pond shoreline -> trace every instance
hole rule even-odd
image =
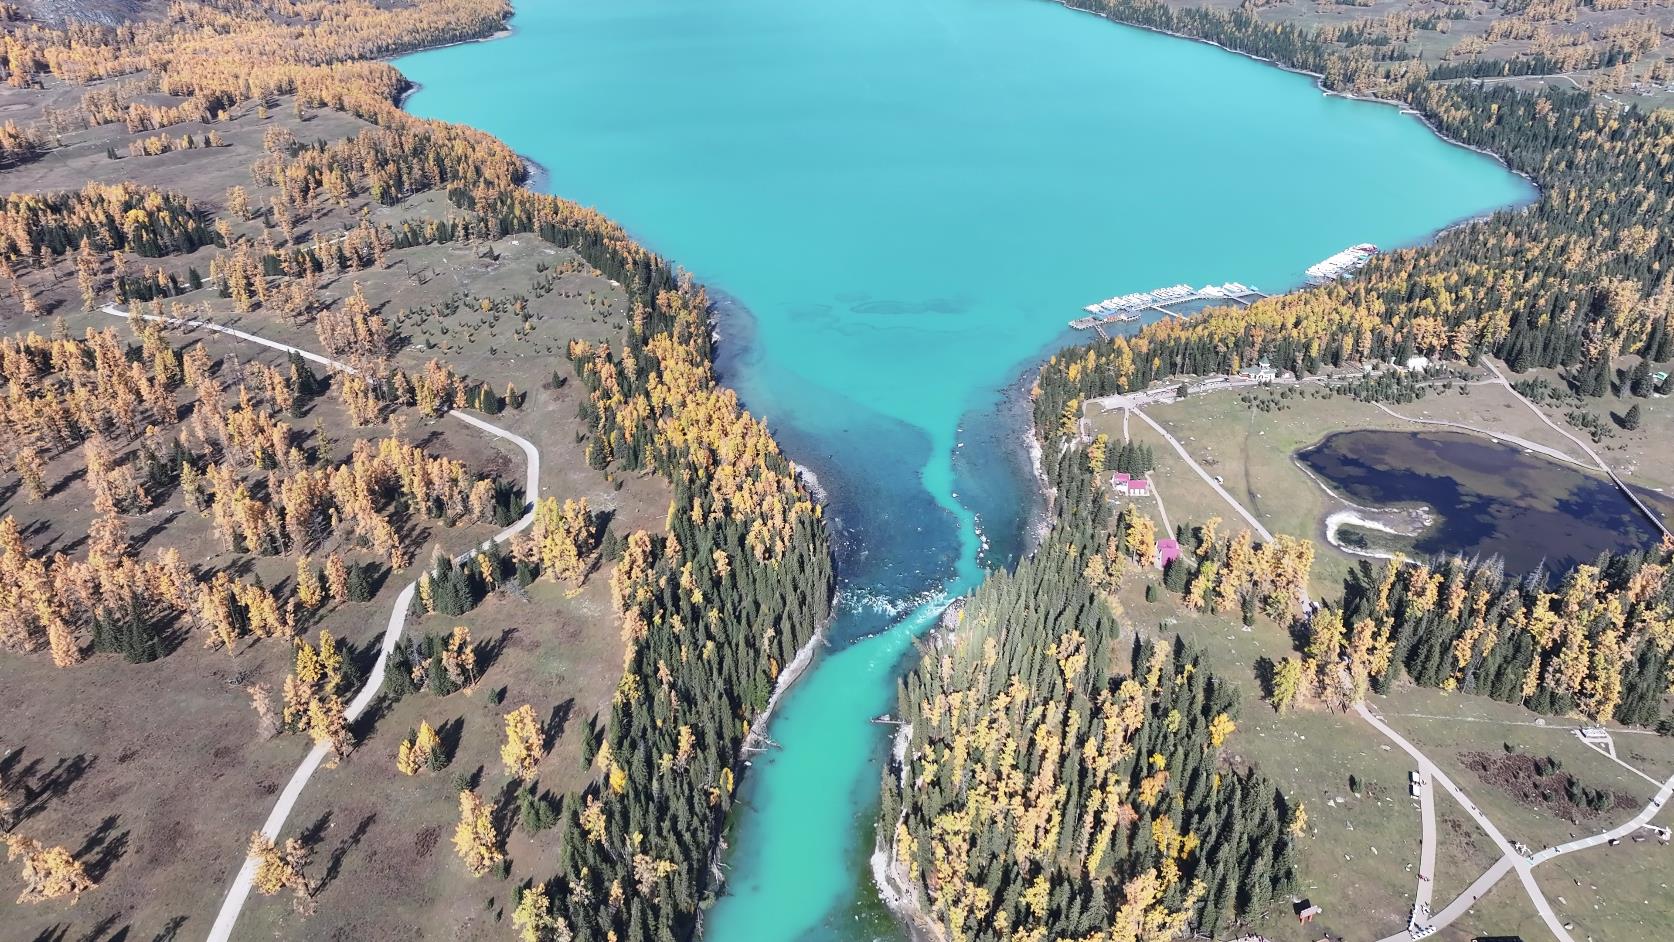
[[[1606,552],[1622,552],[1655,544],[1659,537],[1611,481],[1536,453],[1473,433],[1449,430],[1401,431],[1382,429],[1336,431],[1293,456],[1294,463],[1337,502],[1346,505],[1323,521],[1330,544],[1354,555],[1385,555],[1343,543],[1341,527],[1351,525],[1411,538],[1411,557],[1456,556],[1500,557],[1508,572],[1561,574]]]

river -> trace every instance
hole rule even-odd
[[[868,720],[893,708],[894,682],[913,639],[942,603],[1020,552],[1034,499],[1011,391],[1025,368],[1073,337],[1064,324],[1096,299],[1175,283],[1237,280],[1273,291],[1298,284],[1304,267],[1352,243],[1411,244],[1458,220],[1531,198],[1530,186],[1490,159],[1444,142],[1395,108],[1323,95],[1311,80],[1204,45],[1106,23],[1039,0],[851,0],[829,3],[748,0],[539,0],[519,5],[511,37],[406,56],[396,64],[422,87],[408,102],[414,113],[480,126],[541,165],[552,191],[600,208],[721,295],[722,378],[771,424],[791,457],[816,472],[839,524],[841,595],[830,649],[785,700],[768,733],[783,747],[760,756],[746,778],[731,845],[727,893],[705,918],[715,942],[895,938],[901,933],[879,908],[865,869],[887,730]]]

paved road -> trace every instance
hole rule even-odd
[[[1086,400],[1083,406],[1083,415],[1088,405],[1099,405],[1105,412],[1137,408],[1146,405],[1178,400],[1178,384],[1122,394],[1115,394]],[[1236,377],[1211,377],[1190,388],[1190,395],[1200,395],[1233,389],[1254,387],[1260,385],[1253,378],[1240,376]],[[1269,382],[1275,385],[1287,385],[1299,382],[1293,379],[1276,379]]]
[[[1464,808],[1501,851],[1502,860],[1481,877],[1472,888],[1430,919],[1428,927],[1438,929],[1447,925],[1468,910],[1486,889],[1503,876],[1505,872],[1493,873],[1503,864],[1515,871],[1543,920],[1560,942],[1575,942],[1553,911],[1531,873],[1532,864],[1517,851],[1487,816],[1424,754],[1369,710],[1364,703],[1357,703],[1354,708],[1366,721],[1412,757],[1423,774],[1444,787]],[[1398,942],[1414,937],[1411,932],[1401,932],[1383,942]]]
[[[1610,840],[1628,837],[1655,818],[1674,793],[1674,776],[1667,780],[1653,798],[1635,817],[1608,831],[1585,838],[1579,839],[1540,851],[1531,857],[1531,866],[1540,864],[1562,855],[1588,848],[1607,844]]]
[[[398,595],[388,619],[379,654],[364,685],[345,709],[346,718],[351,724],[369,707],[379,694],[388,658],[399,641],[417,584],[409,582]],[[530,441],[456,409],[447,414],[484,432],[516,444],[526,456],[525,492],[530,499],[523,517],[482,544],[482,548],[505,542],[534,523],[533,502],[537,496],[540,477],[540,454]],[[286,785],[261,829],[267,838],[276,842],[285,822],[311,778],[331,751],[326,746],[317,745],[309,752]],[[247,857],[228,891],[208,937],[209,942],[227,942],[252,886],[258,862]],[[206,322],[140,314],[145,319],[176,327],[207,329],[289,353],[294,352],[308,360],[338,371],[357,373],[349,364],[228,327]],[[101,309],[108,314],[126,319],[131,315],[110,304]],[[474,554],[475,548],[456,558],[460,562]]]
[[[1419,777],[1421,828],[1422,833],[1419,872],[1412,922],[1414,926],[1428,925],[1436,871],[1437,843],[1437,833],[1434,800],[1434,781],[1427,770],[1420,768],[1418,773]]]

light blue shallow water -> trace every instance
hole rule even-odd
[[[769,732],[782,746],[754,763],[733,837],[728,894],[707,916],[708,938],[722,942],[889,936],[862,871],[886,729],[867,720],[892,708],[894,679],[912,638],[933,616],[937,590],[958,594],[1017,551],[1030,488],[1012,449],[1021,431],[1000,421],[1003,388],[1065,335],[1065,322],[1098,298],[1175,283],[1238,280],[1272,290],[1297,284],[1305,266],[1352,243],[1412,244],[1451,222],[1530,197],[1527,185],[1487,158],[1446,144],[1394,108],[1324,96],[1309,80],[1199,44],[1122,28],[1036,0],[852,0],[827,4],[762,0],[534,0],[520,4],[512,38],[407,56],[397,65],[421,86],[411,110],[488,129],[546,168],[552,191],[598,207],[725,295],[722,374],[824,483],[842,527],[842,606],[831,651],[786,699]]]

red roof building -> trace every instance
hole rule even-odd
[[[1181,551],[1177,540],[1170,538],[1166,538],[1157,541],[1156,547],[1159,568],[1164,567],[1169,563],[1180,557]]]

